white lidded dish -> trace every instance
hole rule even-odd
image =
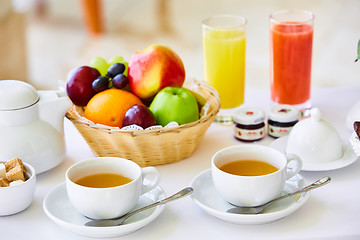
[[[342,141],[336,129],[328,122],[321,117],[321,111],[317,108],[313,108],[310,112],[311,117],[303,120],[295,124],[289,135],[286,150],[287,155],[291,153],[296,154],[305,162],[309,162],[313,163],[334,161],[339,159],[343,156]]]

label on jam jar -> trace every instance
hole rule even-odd
[[[268,134],[273,137],[277,138],[288,134],[291,131],[292,127],[293,126],[289,127],[280,127],[274,126],[269,124],[268,127],[269,127]]]
[[[264,122],[265,116],[264,112],[260,109],[256,108],[241,108],[235,112],[233,116],[234,126],[235,124],[234,133],[234,137],[239,140],[244,141],[250,142],[255,141],[262,139],[265,135],[265,131],[266,131]]]
[[[291,130],[292,128],[298,121],[300,114],[299,110],[292,106],[288,105],[277,105],[273,107],[272,107],[269,113],[268,114],[268,134],[273,137],[276,138],[281,137],[288,134]]]
[[[256,129],[248,130],[250,129],[243,129],[236,127],[235,126],[235,131],[234,135],[237,139],[241,140],[250,141],[254,141],[259,140],[263,138],[265,134],[265,127],[260,128]]]

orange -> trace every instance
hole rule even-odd
[[[84,117],[96,123],[116,127],[122,127],[123,123],[123,119],[126,112],[129,108],[136,104],[142,104],[141,100],[135,95],[127,91],[113,88],[98,93],[92,97],[85,108]]]

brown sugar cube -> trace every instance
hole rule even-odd
[[[6,173],[6,177],[8,181],[13,182],[11,181],[21,180],[25,181],[24,173],[22,167],[19,165],[13,168],[9,171]]]
[[[16,167],[17,166],[21,166],[22,171],[25,172],[25,168],[21,159],[19,158],[13,158],[13,159],[5,163],[6,170],[7,172]]]
[[[8,180],[4,178],[0,178],[0,187],[8,187],[9,185],[9,181]]]

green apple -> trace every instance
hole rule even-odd
[[[177,122],[179,125],[188,123],[193,122],[199,119],[199,112],[197,103],[196,99],[193,95],[187,88],[171,87],[169,86],[164,88],[158,92],[150,105],[150,109],[153,113],[158,124],[164,126],[173,121]]]

